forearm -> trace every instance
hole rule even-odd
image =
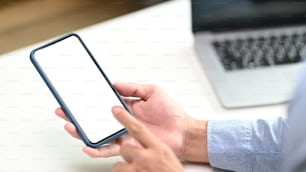
[[[201,120],[192,119],[188,119],[185,136],[184,143],[184,148],[182,156],[179,158],[181,158],[187,161],[198,162],[208,162],[207,147],[207,121]]]

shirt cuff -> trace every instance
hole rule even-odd
[[[249,152],[250,147],[251,129],[251,124],[249,121],[237,120],[210,120],[208,123],[207,136],[208,156],[210,164],[213,167],[229,170],[238,171],[251,171],[251,164],[249,156],[250,156],[250,150]]]

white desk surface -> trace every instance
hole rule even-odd
[[[199,63],[194,51],[190,17],[190,4],[188,0],[174,0],[99,24],[76,31],[83,39],[112,81],[131,81],[157,84],[163,88],[184,107],[187,112],[192,116],[199,119],[262,118],[284,115],[286,111],[286,106],[282,105],[243,109],[231,110],[223,109],[219,103]],[[64,122],[54,115],[54,109],[59,106],[29,61],[29,51],[41,43],[0,56],[0,172],[6,172],[63,171],[68,172],[91,171],[111,171],[112,164],[120,159],[119,157],[104,159],[92,159],[83,154],[81,150],[83,143],[70,137],[63,129]],[[200,164],[184,164],[185,170],[190,172],[205,171],[213,171],[210,167]]]

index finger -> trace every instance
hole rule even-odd
[[[157,145],[156,139],[157,139],[145,126],[134,118],[125,110],[122,107],[116,106],[112,108],[112,111],[116,119],[127,129],[129,134],[133,137],[145,148],[151,147],[155,147],[155,145]]]
[[[122,96],[131,97],[138,97],[144,100],[147,100],[151,95],[154,91],[154,86],[149,84],[145,84],[127,83],[114,83],[114,86]]]

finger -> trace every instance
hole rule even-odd
[[[120,136],[117,140],[116,138],[116,143],[120,144],[118,145],[128,144],[132,145],[136,147],[143,148],[135,139],[128,134],[127,134]]]
[[[128,106],[129,107],[131,108],[133,105],[134,104],[139,101],[143,101],[140,99],[134,99],[127,97],[122,97],[122,98],[124,101]]]
[[[64,128],[71,136],[75,138],[80,139],[80,138],[75,127],[72,123],[69,122],[65,124]]]
[[[133,168],[130,164],[122,162],[118,162],[114,164],[112,168],[112,171],[115,172],[131,172],[136,170],[133,170]]]
[[[155,87],[153,85],[145,84],[127,83],[114,83],[114,86],[122,96],[131,97],[138,97],[144,100],[146,100],[151,96],[153,92]]]
[[[113,143],[115,144],[106,145],[108,146],[103,146],[98,148],[84,147],[83,150],[84,153],[93,158],[103,157],[105,158],[119,155],[120,148],[119,144]]]
[[[61,108],[57,108],[55,111],[55,114],[61,118],[67,121],[69,121],[69,120],[66,116],[62,109]]]
[[[130,144],[123,144],[125,145],[121,145],[120,152],[120,154],[124,160],[130,163],[131,162],[135,161],[139,156],[141,152],[141,149],[138,147],[136,147]]]
[[[125,103],[128,107],[133,113],[134,117],[137,117],[135,118],[140,119],[142,115],[143,114],[144,114],[143,110],[145,107],[143,106],[146,106],[145,101],[138,98],[138,99],[127,97],[129,98],[125,97],[123,98],[125,99],[123,99]]]
[[[149,147],[157,145],[156,141],[156,137],[141,123],[134,118],[125,110],[121,107],[120,106],[116,106],[112,108],[112,111],[116,119],[128,130],[129,134],[137,140],[138,140],[138,142],[146,148]]]

